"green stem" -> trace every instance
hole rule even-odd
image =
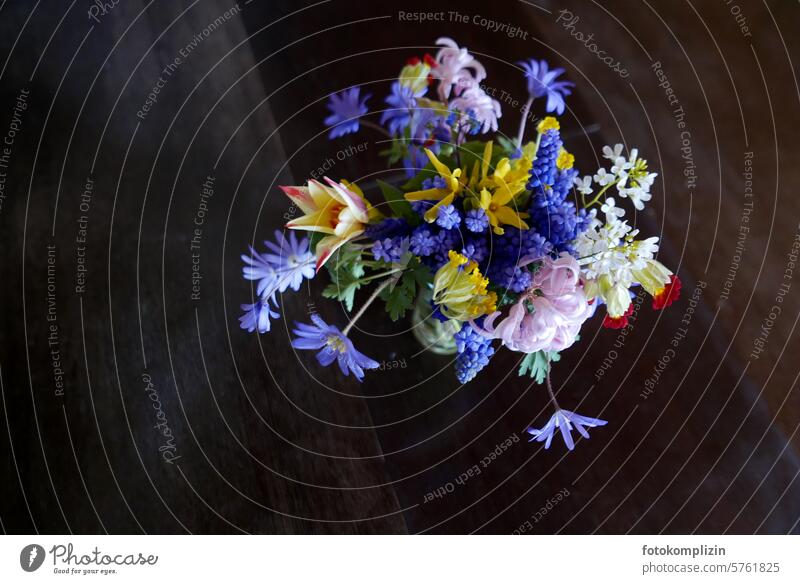
[[[588,205],[584,204],[584,208],[588,208],[592,206],[597,203],[605,192],[611,187],[616,185],[620,181],[615,181],[617,182],[610,183],[602,188],[594,198],[590,201]]]
[[[375,274],[362,278],[357,281],[364,283],[376,279],[383,277],[392,275],[404,271],[408,268],[404,267],[402,268],[398,268]]]
[[[384,128],[378,124],[364,118],[360,118],[359,123],[376,131],[389,138],[392,138],[392,135]]]
[[[347,336],[349,332],[355,324],[365,312],[366,310],[384,289],[392,283],[397,281],[397,276],[390,278],[388,278],[377,287],[375,289],[370,296],[361,307],[342,331],[343,336]]]

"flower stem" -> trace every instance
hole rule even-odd
[[[551,366],[548,360],[548,367],[546,377],[546,386],[550,397],[556,409],[559,410],[560,408],[558,403],[555,397],[554,392],[552,386],[550,374],[551,372]]]
[[[533,99],[531,96],[526,102],[523,107],[521,111],[521,117],[520,124],[516,141],[519,148],[523,147],[522,146],[522,142],[529,112],[532,105]]]
[[[397,280],[396,274],[395,276],[388,278],[378,286],[375,289],[370,296],[361,307],[342,331],[342,335],[346,336],[358,320],[364,314],[366,310],[382,291],[385,288]]]
[[[362,118],[358,122],[376,131],[389,138],[392,138],[392,135],[384,128],[378,124],[366,119]]]
[[[376,274],[375,274],[359,279],[360,282],[364,283],[372,280],[391,275],[401,272],[406,270],[406,266],[402,268],[397,268]]]
[[[612,186],[616,185],[618,181],[608,184],[602,188],[594,198],[590,201],[588,205],[584,204],[584,208],[588,208],[592,206],[597,203],[605,192]]]

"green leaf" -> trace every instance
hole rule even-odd
[[[422,189],[422,184],[424,180],[438,176],[438,174],[431,163],[429,162],[426,166],[417,173],[418,174],[405,183],[402,188],[407,192],[414,192]]]
[[[410,204],[404,199],[403,192],[398,188],[382,180],[376,180],[377,184],[395,216],[406,218],[410,222],[417,222],[419,218],[413,211]]]
[[[349,312],[353,309],[355,292],[364,284],[359,280],[365,275],[365,267],[360,249],[346,244],[338,250],[335,254],[326,264],[332,282],[323,290],[323,297],[339,300],[345,304]]]
[[[355,292],[361,287],[362,283],[360,282],[351,282],[344,285],[339,282],[333,282],[324,287],[322,294],[326,298],[335,299],[344,303],[348,311],[352,311],[354,302]]]
[[[391,319],[396,321],[403,317],[407,310],[412,306],[416,289],[416,279],[413,271],[407,271],[403,275],[393,287],[387,287],[382,291],[380,296],[386,303],[387,310]]]
[[[518,372],[519,376],[523,376],[527,373],[532,378],[539,384],[543,383],[546,377],[551,362],[555,362],[559,361],[561,357],[559,353],[555,351],[538,351],[536,352],[527,354],[523,359]]]
[[[517,147],[515,141],[513,141],[507,137],[498,135],[496,138],[496,142],[500,150],[504,156],[509,157],[515,152]]]

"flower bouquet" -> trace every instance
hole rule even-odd
[[[354,347],[349,332],[368,306],[377,300],[384,301],[389,318],[396,321],[413,309],[416,335],[434,351],[455,353],[455,376],[465,384],[485,368],[499,346],[523,354],[519,372],[545,384],[556,412],[542,428],[527,431],[548,449],[557,429],[570,451],[573,447],[572,428],[588,439],[587,429],[607,423],[560,408],[551,389],[550,372],[560,353],[577,342],[582,324],[600,310],[606,327],[623,328],[633,309],[634,288],[640,287],[652,296],[653,309],[668,307],[680,294],[680,280],[656,259],[658,237],[640,239],[617,201],[625,198],[638,210],[645,208],[655,176],[635,148],[626,153],[622,145],[603,147],[607,167],[582,177],[561,138],[559,120],[551,115],[538,119],[531,139],[525,132],[533,104],[541,99],[547,114],[561,115],[574,83],[561,79],[564,71],[535,60],[518,63],[527,80],[528,94],[515,139],[498,134],[490,141],[477,137],[497,132],[501,106],[482,86],[487,73],[480,62],[449,38],[440,38],[436,55],[410,59],[392,85],[378,124],[368,119],[367,96],[356,86],[330,97],[328,124],[332,139],[370,127],[388,135],[391,146],[384,152],[392,166],[401,163],[406,176],[402,186],[377,181],[387,203],[373,207],[357,184],[341,179],[309,180],[306,185],[280,187],[302,214],[288,223],[289,237],[278,231],[264,254],[253,250],[244,257],[244,278],[256,282],[256,303],[242,305],[241,328],[266,334],[277,315],[279,295],[326,270],[330,279],[322,294],[354,310],[357,296],[367,296],[343,328],[325,322],[317,313],[294,327],[293,348],[316,351],[316,360],[325,367],[337,362],[342,373],[362,380],[365,372],[380,365]],[[311,234],[298,240],[297,231]]]

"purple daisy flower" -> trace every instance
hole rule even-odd
[[[569,450],[574,450],[574,442],[571,433],[573,426],[584,438],[588,439],[589,435],[585,428],[590,428],[607,425],[607,421],[583,416],[567,410],[558,409],[543,428],[539,429],[532,428],[528,428],[527,432],[533,436],[530,441],[545,442],[545,449],[549,448],[556,429],[560,429],[563,439]]]
[[[296,327],[293,331],[297,338],[292,341],[292,346],[297,349],[312,350],[321,349],[316,355],[318,362],[324,366],[329,366],[336,360],[343,374],[348,376],[351,372],[358,381],[363,381],[364,369],[376,369],[380,364],[356,350],[351,340],[347,337],[336,327],[325,323],[319,315],[312,313],[311,318],[314,324],[296,323]]]
[[[565,107],[565,97],[571,94],[571,87],[575,86],[573,82],[556,80],[565,70],[561,68],[549,69],[549,65],[544,60],[538,61],[532,59],[526,62],[522,61],[518,63],[524,70],[528,83],[528,89],[531,99],[547,96],[546,110],[551,113],[555,112],[559,115],[563,114]]]
[[[366,101],[370,98],[371,94],[360,96],[360,87],[355,86],[336,94],[331,94],[327,107],[333,112],[323,122],[328,126],[334,126],[329,133],[329,138],[333,139],[359,130],[359,118],[368,112]]]

